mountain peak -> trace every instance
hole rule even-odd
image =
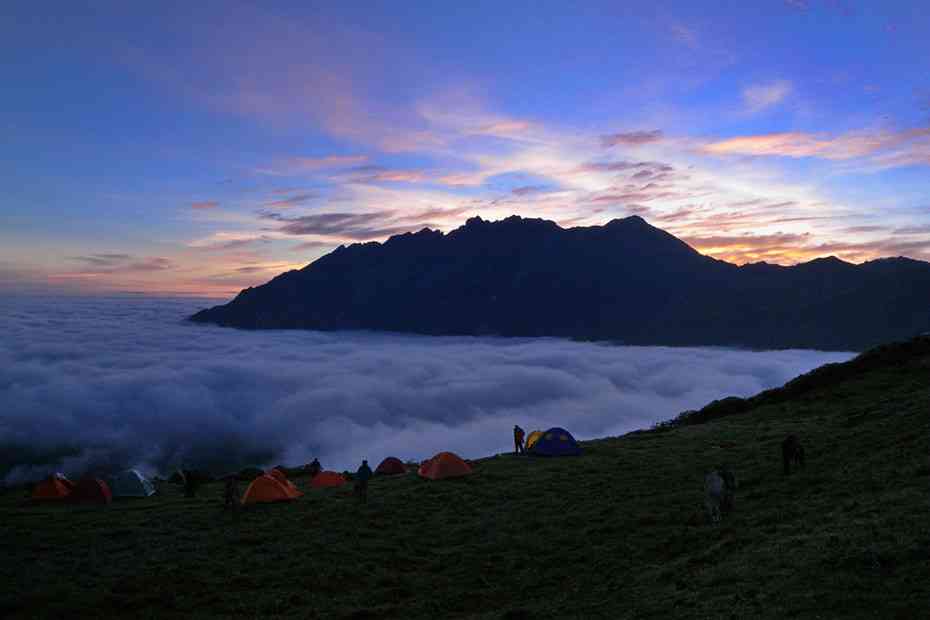
[[[831,256],[792,267],[757,264],[742,268],[704,256],[674,236],[634,215],[601,225],[563,228],[551,220],[513,216],[492,222],[476,216],[447,234],[428,228],[391,237],[387,242],[356,244],[321,257],[302,270],[283,273],[267,283],[247,290],[229,303],[196,313],[193,320],[246,328],[363,329],[440,334],[493,334],[513,336],[552,336],[615,340],[640,345],[729,345],[769,348],[789,347],[852,350],[930,330],[930,263],[893,260],[857,266]]]

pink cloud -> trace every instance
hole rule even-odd
[[[532,126],[529,122],[511,119],[507,119],[480,126],[470,132],[476,134],[503,137],[509,137],[526,131]]]
[[[350,182],[361,183],[395,182],[414,183],[424,181],[427,177],[425,172],[416,170],[398,170],[382,169],[384,170],[375,171],[370,174],[358,176],[350,178]]]
[[[787,132],[735,137],[705,144],[701,149],[705,154],[722,155],[778,156],[796,158],[812,157],[834,160],[843,160],[871,156],[874,163],[882,167],[890,167],[919,164],[930,165],[930,127],[921,127],[899,131],[879,131],[850,133],[836,136],[798,132]]]
[[[452,173],[441,176],[436,179],[438,183],[452,187],[471,187],[478,186],[484,183],[487,178],[487,174],[480,172],[467,172],[463,173]]]
[[[211,209],[219,207],[219,201],[198,201],[190,204],[191,208],[199,210]]]

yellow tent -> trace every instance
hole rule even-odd
[[[525,445],[526,449],[530,449],[543,435],[542,431],[538,430],[531,432],[527,438]]]

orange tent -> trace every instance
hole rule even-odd
[[[337,487],[346,483],[347,481],[344,475],[333,471],[323,471],[313,477],[310,484],[312,488]]]
[[[286,485],[271,475],[264,474],[257,477],[251,482],[242,498],[241,503],[246,504],[274,502],[292,500],[299,496],[299,491],[289,489]]]
[[[387,475],[406,474],[406,467],[397,457],[387,457],[379,464],[375,471],[376,474]]]
[[[112,502],[112,494],[109,487],[106,482],[97,478],[89,477],[85,477],[76,483],[68,498],[71,501],[76,502],[99,503],[108,504]]]
[[[268,473],[286,487],[290,493],[297,497],[301,496],[302,494],[292,482],[288,480],[286,476],[282,470],[276,467]]]
[[[66,498],[71,492],[74,486],[70,481],[56,474],[49,477],[36,485],[32,494],[32,499],[37,500],[57,500]]]
[[[472,473],[472,468],[456,454],[449,452],[441,452],[430,459],[422,463],[418,470],[418,474],[422,477],[434,480],[467,475]]]

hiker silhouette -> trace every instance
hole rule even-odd
[[[525,434],[523,429],[517,425],[514,425],[513,433],[515,449],[515,454],[518,455],[525,452],[524,442],[524,438]]]
[[[371,469],[368,464],[367,460],[363,460],[361,465],[356,472],[355,477],[355,491],[362,503],[367,503],[367,493],[368,483],[373,474]]]

